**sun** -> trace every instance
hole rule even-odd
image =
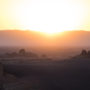
[[[42,31],[43,33],[46,33],[46,34],[55,34],[55,33],[59,33],[57,31],[51,30],[48,31],[47,29],[46,31]],[[60,32],[60,31],[59,32]]]
[[[60,32],[63,32],[65,30],[58,30],[48,29],[50,30],[47,29],[45,30],[37,30],[37,31],[47,34],[56,34]],[[36,31],[36,30],[35,29],[35,31]]]
[[[23,2],[12,7],[13,9],[12,13],[13,15],[14,20],[12,21],[16,21],[14,22],[18,23],[18,27],[21,29],[27,30],[27,29],[43,32],[50,34],[61,32],[69,30],[74,30],[78,29],[78,28],[82,23],[85,16],[85,10],[83,6],[83,4],[76,4],[78,3],[71,1],[73,0],[54,0],[56,1],[52,0],[28,0],[25,2]]]

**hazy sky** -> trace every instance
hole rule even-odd
[[[48,32],[56,32],[66,30],[90,30],[90,0],[0,0],[0,30],[5,29],[25,29],[36,30]]]

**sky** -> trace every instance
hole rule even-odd
[[[24,30],[34,30],[43,32],[47,32],[51,33],[56,32],[60,32],[70,30],[90,30],[90,0],[0,0],[0,30],[6,30],[8,29],[13,30],[17,29]]]

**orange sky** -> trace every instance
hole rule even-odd
[[[0,30],[9,29],[27,29],[39,31],[52,33],[55,32],[59,32],[69,30],[90,30],[90,0],[0,0]]]

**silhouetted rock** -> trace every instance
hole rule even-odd
[[[90,57],[90,49],[88,52],[88,56]]]
[[[26,52],[25,49],[20,49],[19,52],[20,55],[25,55]]]
[[[87,51],[86,50],[82,50],[81,54],[82,56],[86,56],[87,55]]]

